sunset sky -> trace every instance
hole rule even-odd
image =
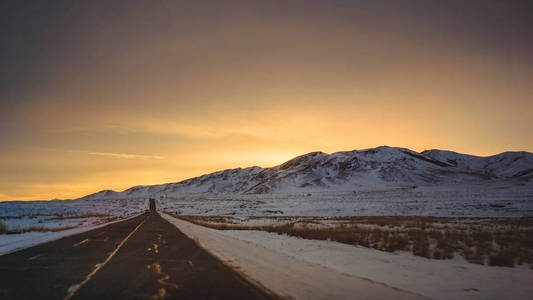
[[[132,186],[173,182],[221,169],[252,166],[274,166],[298,155],[313,151],[334,152],[387,145],[405,147],[418,151],[437,148],[479,155],[490,155],[510,150],[533,150],[533,1],[253,1],[31,1],[1,1],[0,9],[0,200],[28,200],[78,197],[104,189],[122,190]]]

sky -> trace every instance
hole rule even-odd
[[[253,166],[270,167],[311,151],[332,152],[368,148],[384,145],[404,147],[417,151],[437,148],[484,156],[512,150],[533,151],[533,2],[529,1],[191,1],[15,1],[0,1],[0,201],[75,198],[104,189],[123,190],[132,186],[174,182],[222,169]]]

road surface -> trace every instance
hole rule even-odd
[[[269,299],[273,297],[250,283],[219,260],[198,246],[189,238],[154,211],[128,220],[116,223],[90,231],[26,249],[0,257],[0,299]]]

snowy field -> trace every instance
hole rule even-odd
[[[386,298],[401,298],[414,299],[420,297],[440,299],[528,299],[533,292],[533,271],[528,264],[518,264],[514,268],[467,263],[460,255],[446,260],[423,258],[404,251],[387,252],[325,240],[311,240],[254,230],[215,230],[196,225],[161,214],[181,230],[210,251],[254,281],[281,295],[298,299],[352,299],[354,289],[361,291],[360,298],[374,298],[378,294]],[[340,191],[316,191],[246,195],[242,194],[224,195],[202,194],[175,195],[155,194],[158,210],[198,216],[224,216],[245,225],[273,225],[287,223],[282,218],[289,216],[339,217],[346,216],[424,216],[451,217],[459,223],[478,218],[510,218],[533,217],[533,186],[531,182],[503,180],[485,184],[464,184],[390,188],[362,188]],[[30,231],[16,234],[0,234],[0,255],[34,245],[92,229],[142,213],[148,208],[148,197],[119,198],[90,198],[62,201],[0,202],[0,221],[4,229],[24,228]],[[328,225],[331,219],[325,218],[321,225]],[[32,232],[31,227],[44,229]],[[392,290],[400,294],[388,294]]]
[[[119,216],[131,214],[137,212],[146,210],[148,201],[147,198],[130,198],[128,199],[109,199],[101,200],[97,199],[91,200],[63,200],[41,201],[22,201],[0,202],[0,217],[11,216],[51,215],[71,215],[94,214],[107,214]]]
[[[137,199],[97,200],[43,201],[32,201],[0,202],[0,231],[4,234],[0,234],[0,255],[31,246],[100,227],[110,223],[134,216],[146,210],[148,199]]]
[[[298,299],[354,299],[354,290],[361,291],[358,298],[378,298],[383,286],[392,287],[411,294],[406,298],[416,299],[420,296],[437,299],[529,299],[533,291],[533,270],[526,266],[512,268],[502,267],[491,267],[467,263],[459,258],[452,260],[432,260],[414,256],[408,253],[391,253],[327,241],[308,240],[258,231],[229,231],[215,230],[192,224],[163,214],[164,217],[209,251],[253,280],[282,296]],[[361,280],[366,281],[365,289],[361,289]]]
[[[187,195],[180,197],[166,197],[161,195],[157,199],[158,209],[189,215],[204,215],[231,216],[235,218],[246,219],[251,216],[391,216],[399,215],[413,216],[470,217],[533,217],[533,184],[521,184],[514,181],[498,181],[488,186],[471,184],[463,185],[408,188],[357,189],[359,190],[276,194],[242,195]],[[38,238],[42,236],[59,236],[59,232],[46,232],[47,229],[54,230],[88,228],[109,221],[114,217],[125,218],[145,211],[148,206],[148,197],[134,197],[114,199],[83,199],[73,200],[0,202],[0,225],[9,230],[23,229],[19,235]],[[14,239],[13,235],[0,234],[0,244],[6,244]],[[24,232],[33,227],[45,230]]]
[[[218,196],[202,195],[190,195],[179,197],[158,198],[158,206],[166,210],[178,212],[187,215],[220,215],[243,216],[262,216],[277,215],[300,216],[390,216],[398,215],[411,216],[468,217],[526,217],[533,216],[533,184],[518,184],[512,181],[495,182],[491,185],[479,184],[422,187],[412,188],[366,189],[343,191],[313,192],[302,193]]]
[[[127,219],[124,217],[120,217],[112,220],[109,219],[104,222],[87,223],[82,226],[75,226],[77,227],[58,231],[32,231],[15,234],[0,234],[0,255],[6,254],[47,242],[52,241],[68,236],[77,234],[94,229]]]

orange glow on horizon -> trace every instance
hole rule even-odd
[[[10,19],[0,60],[0,85],[0,200],[42,200],[56,198],[76,198],[104,189],[123,190],[132,186],[175,182],[222,169],[253,166],[270,167],[307,152],[320,151],[328,153],[388,145],[420,151],[435,148],[483,156],[514,150],[533,151],[533,46],[531,28],[527,11],[506,4],[436,3],[369,2],[336,4],[325,1],[308,1],[304,3],[255,1],[239,3],[214,1],[208,5],[191,2],[158,2],[112,7],[90,2],[80,4],[64,3],[43,7],[53,18],[33,18],[36,13],[25,7],[19,8],[17,18]],[[474,12],[468,19],[458,11]],[[513,22],[494,22],[506,18],[513,16]]]

